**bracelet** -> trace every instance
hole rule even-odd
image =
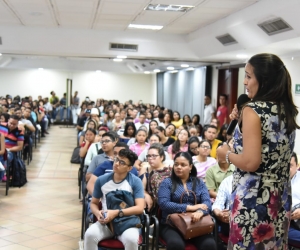
[[[229,155],[233,152],[229,151],[226,153],[226,157],[225,158],[227,163],[230,164],[231,164],[230,160],[229,159]]]

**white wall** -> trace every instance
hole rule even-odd
[[[156,75],[134,74],[120,74],[103,72],[99,73],[89,71],[73,72],[50,70],[43,70],[41,71],[36,69],[30,70],[10,70],[0,69],[0,95],[4,96],[6,94],[25,96],[31,95],[36,100],[38,95],[42,95],[43,97],[50,96],[50,92],[54,90],[60,99],[65,91],[66,93],[66,79],[70,77],[73,81],[73,92],[77,89],[81,101],[88,95],[92,101],[98,98],[115,99],[124,102],[130,99],[134,101],[143,100],[144,103],[152,103],[156,104]]]

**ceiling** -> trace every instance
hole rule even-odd
[[[179,68],[182,63],[195,67],[216,64],[236,64],[246,60],[237,58],[237,54],[251,55],[260,52],[270,52],[285,56],[297,56],[300,46],[300,20],[298,12],[300,8],[300,1],[294,0],[151,0],[0,0],[0,54],[0,68],[43,68],[69,70],[97,70],[127,73],[142,73],[146,71],[152,71],[157,68],[163,71],[169,66]],[[260,29],[257,24],[275,17],[281,17],[291,25],[293,29],[285,33],[269,36]],[[150,3],[154,4],[191,5],[196,7],[187,12],[148,11],[143,9]],[[109,43],[135,44],[139,46],[137,52],[110,50]],[[163,25],[162,29],[158,31],[133,30],[128,28],[128,24]],[[221,44],[215,37],[227,33],[231,34],[239,43],[227,46]],[[128,57],[122,62],[114,62],[113,58],[119,55],[124,55]]]

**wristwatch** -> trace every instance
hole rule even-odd
[[[123,217],[124,215],[124,211],[123,213],[122,209],[120,209],[118,215],[119,217]]]

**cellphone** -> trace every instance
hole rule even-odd
[[[102,213],[104,220],[107,216],[107,212],[104,212]]]

